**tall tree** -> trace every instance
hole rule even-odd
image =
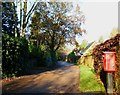
[[[23,35],[22,30],[22,0],[20,0],[20,35]]]
[[[2,32],[10,35],[11,36],[19,36],[19,35],[18,26],[17,28],[18,24],[18,19],[16,9],[15,3],[13,2],[3,2],[2,5]]]
[[[86,48],[88,44],[87,40],[84,39],[80,45],[80,48],[81,50]]]
[[[29,9],[27,8],[28,4],[28,0],[23,0],[25,1],[21,0],[20,1],[20,34],[21,36],[25,36],[25,33],[28,31],[26,31],[28,23],[29,23],[30,17],[31,17],[33,12],[34,12],[34,9],[37,3],[37,0],[34,2],[33,3],[31,7],[29,5]]]
[[[82,31],[81,27],[81,23],[84,22],[84,15],[82,15],[80,10],[79,9],[75,11],[71,11],[73,7],[72,3],[54,2],[39,2],[37,5],[35,13],[33,17],[32,18],[31,30],[35,36],[36,34],[37,40],[39,40],[42,44],[46,45],[47,48],[50,52],[53,64],[54,62],[55,64],[55,54],[58,49],[63,45],[66,43],[69,43],[74,44],[76,42],[75,37],[77,35],[81,35],[83,34],[81,33],[86,31]]]

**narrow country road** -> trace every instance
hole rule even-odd
[[[32,75],[27,75],[22,78],[13,80],[13,81],[5,83],[3,81],[2,88],[3,92],[1,93],[79,93],[79,66],[72,65],[65,62],[59,62],[58,61],[57,66],[60,67],[54,70],[41,73]]]

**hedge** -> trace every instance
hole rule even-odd
[[[120,77],[119,72],[120,74],[120,53],[119,55],[120,51],[120,47],[119,44],[120,38],[120,34],[117,34],[115,37],[105,41],[105,42],[98,45],[94,48],[93,53],[94,61],[94,65],[95,71],[96,71],[99,76],[100,74],[100,77],[103,83],[104,83],[105,89],[107,84],[106,83],[106,73],[103,69],[103,52],[106,51],[112,51],[116,52],[116,57],[117,61],[116,66],[116,71],[117,72],[113,73],[114,77],[114,83],[113,81],[114,85],[114,88],[116,93],[118,93],[118,90],[120,93],[119,89],[120,91],[120,82],[119,81]]]
[[[20,75],[25,72],[27,64],[28,58],[28,41],[24,38],[10,37],[9,35],[5,34],[3,34],[2,39],[2,78],[11,77],[15,76]]]

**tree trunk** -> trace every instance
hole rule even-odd
[[[27,0],[24,1],[24,2],[23,15],[23,34],[27,33],[26,32],[26,21],[27,9]]]
[[[22,7],[22,0],[20,0],[20,36],[24,36],[24,35],[26,31],[26,21],[27,7],[27,0],[24,1],[24,7]]]
[[[16,10],[14,2],[12,2],[13,12],[14,13],[13,16],[14,21],[15,25],[14,30],[14,35],[15,37],[19,37],[19,32],[17,28],[17,21]]]
[[[51,66],[54,66],[56,64],[57,60],[56,56],[56,52],[52,50],[53,51],[50,51],[51,60],[52,62]]]
[[[22,0],[20,0],[20,36],[24,35],[22,33]]]
[[[22,3],[22,0],[20,0],[20,36],[25,36],[26,30],[27,25],[31,16],[34,11],[35,7],[37,3],[37,1],[35,2],[34,3],[28,12],[27,11],[27,0],[24,0]],[[22,4],[24,1],[24,7]]]

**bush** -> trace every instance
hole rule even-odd
[[[46,52],[45,55],[45,65],[48,67],[52,66],[52,60],[49,52]]]
[[[77,63],[78,58],[77,57],[74,52],[73,50],[68,56],[68,62]]]
[[[45,58],[45,65],[48,67],[52,67],[56,65],[57,60],[57,56],[56,52],[52,52],[46,51],[44,56]]]
[[[41,45],[38,47],[34,45],[29,45],[29,55],[30,59],[35,59],[36,61],[36,63],[34,65],[38,67],[51,67],[53,64],[50,52],[49,51],[45,51],[47,50],[43,48],[45,47]]]
[[[2,78],[10,77],[20,75],[26,71],[26,69],[28,58],[28,41],[24,38],[18,38],[10,37],[9,35],[5,34],[3,34],[2,39]]]
[[[63,52],[57,52],[56,55],[58,61],[66,61],[66,59],[67,55]]]
[[[37,62],[33,65],[40,67],[38,66],[45,66],[45,58],[44,54],[45,56],[45,51],[42,51],[41,48],[34,45],[29,45],[29,56],[30,60],[33,59],[37,60],[35,61]]]
[[[42,52],[41,52],[40,48],[33,45],[29,45],[29,57],[33,59],[36,58],[40,56]]]

